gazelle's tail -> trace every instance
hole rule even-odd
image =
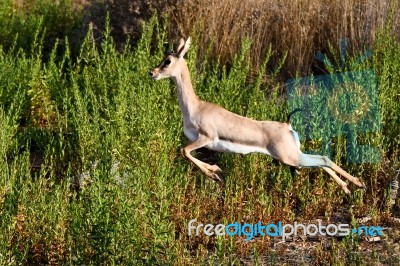
[[[303,111],[303,109],[299,108],[297,108],[295,109],[288,114],[287,119],[287,123],[291,124],[290,123],[290,120],[292,115],[296,113],[296,112]]]

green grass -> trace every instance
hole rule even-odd
[[[368,251],[379,248],[372,245],[367,246],[357,239],[332,240],[331,249],[317,243],[312,255],[313,260],[320,264],[373,263],[389,263],[399,246],[390,234],[399,229],[388,222],[392,210],[388,204],[388,185],[399,166],[399,118],[400,44],[383,30],[374,49],[373,58],[360,66],[377,72],[382,122],[381,132],[361,137],[364,142],[376,145],[383,154],[380,164],[348,165],[345,159],[345,140],[339,138],[333,148],[336,162],[366,183],[366,192],[351,186],[354,195],[348,196],[321,170],[305,169],[293,178],[288,167],[260,154],[243,155],[219,154],[218,163],[226,172],[226,187],[222,189],[181,156],[179,150],[186,142],[174,85],[169,81],[154,82],[148,76],[148,70],[157,65],[163,57],[167,31],[153,18],[146,26],[137,47],[118,54],[107,30],[100,48],[93,43],[90,30],[75,59],[67,48],[62,54],[55,45],[47,60],[43,60],[42,28],[38,27],[29,50],[0,48],[0,185],[0,265],[26,264],[121,265],[223,264],[258,263],[278,261],[280,256],[271,247],[273,239],[260,237],[250,243],[243,237],[188,237],[186,224],[192,219],[207,223],[301,221],[307,221],[322,217],[329,221],[334,213],[344,213],[353,222],[357,217],[372,216],[374,224],[391,225],[380,256]],[[236,113],[261,120],[285,121],[289,111],[286,97],[281,93],[282,86],[273,75],[265,76],[262,70],[252,82],[247,80],[250,69],[248,61],[249,41],[245,41],[231,68],[197,61],[197,48],[195,35],[188,59],[196,91],[202,99],[214,102]],[[44,160],[40,167],[32,168],[34,155]],[[266,66],[273,51],[272,46],[265,59]],[[306,143],[306,147],[313,147],[314,143]]]

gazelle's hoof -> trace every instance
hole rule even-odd
[[[350,179],[350,181],[359,187],[364,188],[366,188],[365,184],[358,179],[359,178],[354,177],[354,179]]]
[[[213,165],[208,167],[207,166],[207,171],[206,175],[208,176],[215,181],[222,183],[224,183],[223,179],[224,173],[217,165]]]
[[[219,176],[218,174],[214,173],[213,173],[211,178],[215,181],[223,183],[223,181]]]
[[[215,173],[222,174],[223,174],[223,171],[216,165],[210,165],[212,166],[208,169],[211,171]]]
[[[212,172],[212,177],[213,175],[212,179],[216,181],[221,182],[223,183],[224,181],[224,173],[223,171],[219,169],[220,170],[217,170]]]
[[[348,195],[352,194],[351,193],[351,191],[345,186],[342,187],[342,188],[344,192]]]

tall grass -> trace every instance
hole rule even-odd
[[[71,55],[67,38],[64,51],[60,53],[57,46],[53,47],[47,60],[43,60],[43,28],[37,27],[29,50],[0,48],[0,214],[0,263],[5,265],[24,264],[75,264],[161,265],[265,263],[269,262],[284,263],[285,254],[273,238],[265,237],[247,241],[242,237],[187,236],[187,222],[194,218],[203,223],[303,221],[319,218],[330,221],[340,214],[349,223],[363,216],[371,216],[374,223],[391,225],[377,257],[372,245],[366,246],[360,239],[347,238],[340,241],[332,239],[328,248],[326,242],[316,243],[310,255],[313,262],[322,264],[357,263],[399,263],[396,255],[398,226],[391,224],[389,217],[393,215],[389,202],[387,186],[398,166],[399,149],[398,102],[399,90],[397,86],[400,48],[397,40],[391,36],[391,29],[383,29],[378,36],[373,58],[360,66],[377,72],[383,130],[375,134],[360,137],[382,150],[382,162],[377,165],[348,165],[344,159],[344,140],[338,140],[334,146],[335,160],[368,185],[365,192],[352,187],[353,195],[348,197],[321,170],[305,169],[293,177],[288,167],[260,154],[246,155],[220,154],[217,162],[226,172],[226,187],[222,188],[202,175],[200,171],[180,156],[179,149],[187,142],[182,132],[182,120],[173,84],[169,81],[153,82],[146,73],[163,59],[164,44],[168,39],[168,29],[154,18],[146,24],[135,49],[128,48],[118,53],[107,21],[101,45],[96,45],[93,31],[89,30],[76,58]],[[195,36],[188,60],[196,91],[202,99],[214,102],[239,114],[257,119],[284,121],[289,111],[287,101],[281,94],[281,83],[276,80],[283,67],[283,58],[275,64],[274,75],[264,76],[265,67],[271,63],[277,48],[271,44],[262,56],[260,67],[255,72],[249,56],[253,51],[251,40],[243,40],[229,67],[221,63],[209,64],[202,54],[203,45],[200,36]],[[299,253],[298,261],[310,259],[304,253]],[[41,159],[40,167],[32,168],[37,158]],[[247,77],[251,71],[255,78],[250,82]]]
[[[395,15],[391,32],[398,40],[399,30],[398,6],[395,1],[379,1],[375,0],[361,1],[332,1],[310,0],[282,1],[249,1],[245,2],[237,0],[221,1],[197,1],[181,1],[171,9],[170,35],[176,37],[191,34],[193,27],[199,27],[198,36],[201,48],[199,53],[204,54],[209,44],[213,43],[211,53],[212,58],[218,58],[225,64],[231,64],[233,57],[240,49],[240,45],[244,39],[249,38],[253,41],[250,55],[252,64],[256,69],[260,67],[270,44],[278,51],[270,64],[274,65],[284,52],[288,53],[284,68],[283,78],[294,77],[297,73],[304,75],[316,71],[320,73],[326,70],[316,62],[314,56],[317,51],[330,52],[329,43],[336,45],[342,39],[348,39],[351,44],[348,52],[356,52],[373,45],[378,31],[388,20],[392,11]]]

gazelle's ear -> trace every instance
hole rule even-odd
[[[186,42],[182,39],[180,40],[180,44],[177,51],[178,51],[177,54],[179,58],[183,58],[183,57],[189,49],[190,47],[191,42],[191,38],[189,36],[188,39],[187,38]]]
[[[182,37],[179,42],[179,43],[178,47],[176,51],[177,51],[178,54],[179,52],[183,47],[185,43],[184,39]]]

